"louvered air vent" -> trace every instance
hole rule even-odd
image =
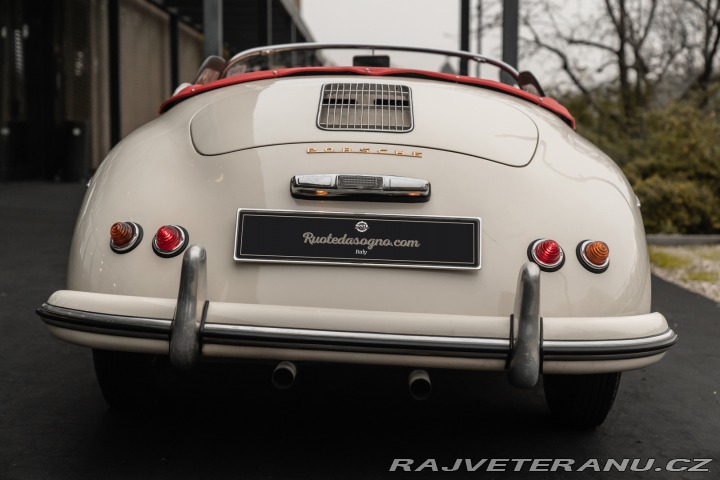
[[[337,184],[339,189],[378,189],[382,190],[383,186],[383,176],[355,175],[338,175],[337,180]]]
[[[410,88],[402,85],[340,83],[323,85],[317,123],[318,127],[325,130],[349,130],[395,132],[407,132],[413,129],[412,101]]]

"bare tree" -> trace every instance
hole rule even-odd
[[[696,60],[697,65],[693,81],[688,90],[694,90],[699,89],[706,92],[718,68],[720,44],[720,0],[688,0],[684,1],[674,0],[688,7],[685,22],[688,26],[689,34],[692,38],[690,45],[690,56]]]
[[[668,8],[661,8],[661,0],[605,0],[591,13],[581,18],[561,18],[561,6],[552,0],[525,0],[522,21],[528,34],[524,39],[524,45],[531,51],[543,50],[556,57],[570,80],[597,112],[618,123],[625,125],[634,123],[639,111],[647,106],[651,99],[654,87],[670,69],[681,51],[686,48],[683,36],[685,30],[669,33],[659,28],[659,24],[670,15]],[[597,94],[608,95],[612,92],[607,88],[599,88],[600,83],[614,86],[620,110],[611,110],[599,101]]]
[[[698,89],[705,92],[716,82],[720,67],[720,0],[586,0],[570,3],[564,0],[521,0],[521,56],[526,59],[542,52],[548,58],[554,58],[572,88],[579,92],[596,113],[624,128],[636,126],[640,115],[651,103],[687,96]],[[484,0],[486,15],[482,27],[488,30],[501,27],[502,0]]]

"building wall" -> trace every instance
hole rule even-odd
[[[124,0],[120,3],[119,22],[120,48],[120,134],[124,137],[140,126],[157,117],[159,105],[169,97],[177,86],[172,84],[171,75],[171,15],[144,0]],[[180,82],[191,81],[202,61],[202,35],[181,22],[178,28],[178,70]]]
[[[192,81],[203,59],[203,36],[198,30],[202,22],[202,0],[56,0],[49,2],[22,0],[0,0],[0,180],[40,179],[74,181],[82,181],[98,167],[114,143],[157,116],[158,106],[172,94],[178,83]],[[274,43],[295,40],[297,31],[293,22],[298,20],[296,5],[287,0],[224,0],[225,23],[231,30],[226,37],[225,50],[228,57],[240,50],[265,44],[270,37]]]
[[[157,107],[171,94],[170,35],[170,16],[143,0],[125,0],[120,3],[119,21],[120,43],[120,101],[121,137],[125,136],[140,126],[157,116]]]
[[[180,22],[179,29],[179,38],[178,79],[180,83],[191,82],[194,78],[203,60],[203,36],[194,29]],[[173,85],[173,89],[177,87],[177,85]]]
[[[109,123],[110,119],[109,110],[108,31],[107,0],[65,0],[61,21],[60,35],[62,48],[58,55],[61,60],[61,100],[56,116],[60,119],[59,136],[65,147],[67,159],[63,168],[65,176],[75,176],[82,175],[81,170],[95,169],[110,148]],[[76,170],[69,173],[68,169]]]
[[[91,92],[93,99],[91,107],[91,127],[89,131],[89,170],[94,171],[110,149],[111,145],[110,134],[110,109],[109,76],[108,64],[109,60],[108,9],[107,0],[97,0],[92,3],[90,36],[91,40],[92,72],[94,79]]]

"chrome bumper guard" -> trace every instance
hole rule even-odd
[[[177,305],[171,327],[169,356],[171,362],[176,368],[185,369],[192,369],[196,364],[200,354],[201,328],[207,308],[207,281],[206,252],[203,247],[192,245],[184,254],[183,259]]]
[[[511,318],[510,351],[508,374],[509,381],[515,386],[523,388],[533,387],[537,383],[541,369],[541,340],[540,293],[540,269],[535,263],[527,263],[522,266],[519,275],[516,292],[514,310]]]
[[[527,388],[535,385],[542,371],[543,361],[559,361],[615,360],[641,358],[663,353],[677,341],[677,335],[671,330],[648,337],[599,341],[593,340],[543,340],[540,312],[540,270],[534,263],[526,263],[520,268],[514,310],[510,318],[509,338],[484,338],[376,333],[205,323],[208,304],[207,295],[206,252],[202,246],[190,246],[183,256],[179,293],[173,320],[134,317],[88,312],[44,303],[36,312],[49,325],[85,332],[169,341],[170,362],[177,368],[190,369],[196,365],[202,352],[202,344],[208,344],[353,352],[492,359],[506,360],[509,382],[518,387]]]

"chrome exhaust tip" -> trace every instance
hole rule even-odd
[[[410,394],[416,400],[424,400],[428,398],[432,392],[432,386],[429,375],[427,371],[418,369],[411,372],[408,379]]]
[[[272,374],[272,383],[277,389],[284,390],[290,388],[294,383],[297,373],[297,369],[293,362],[283,361],[277,365]]]

